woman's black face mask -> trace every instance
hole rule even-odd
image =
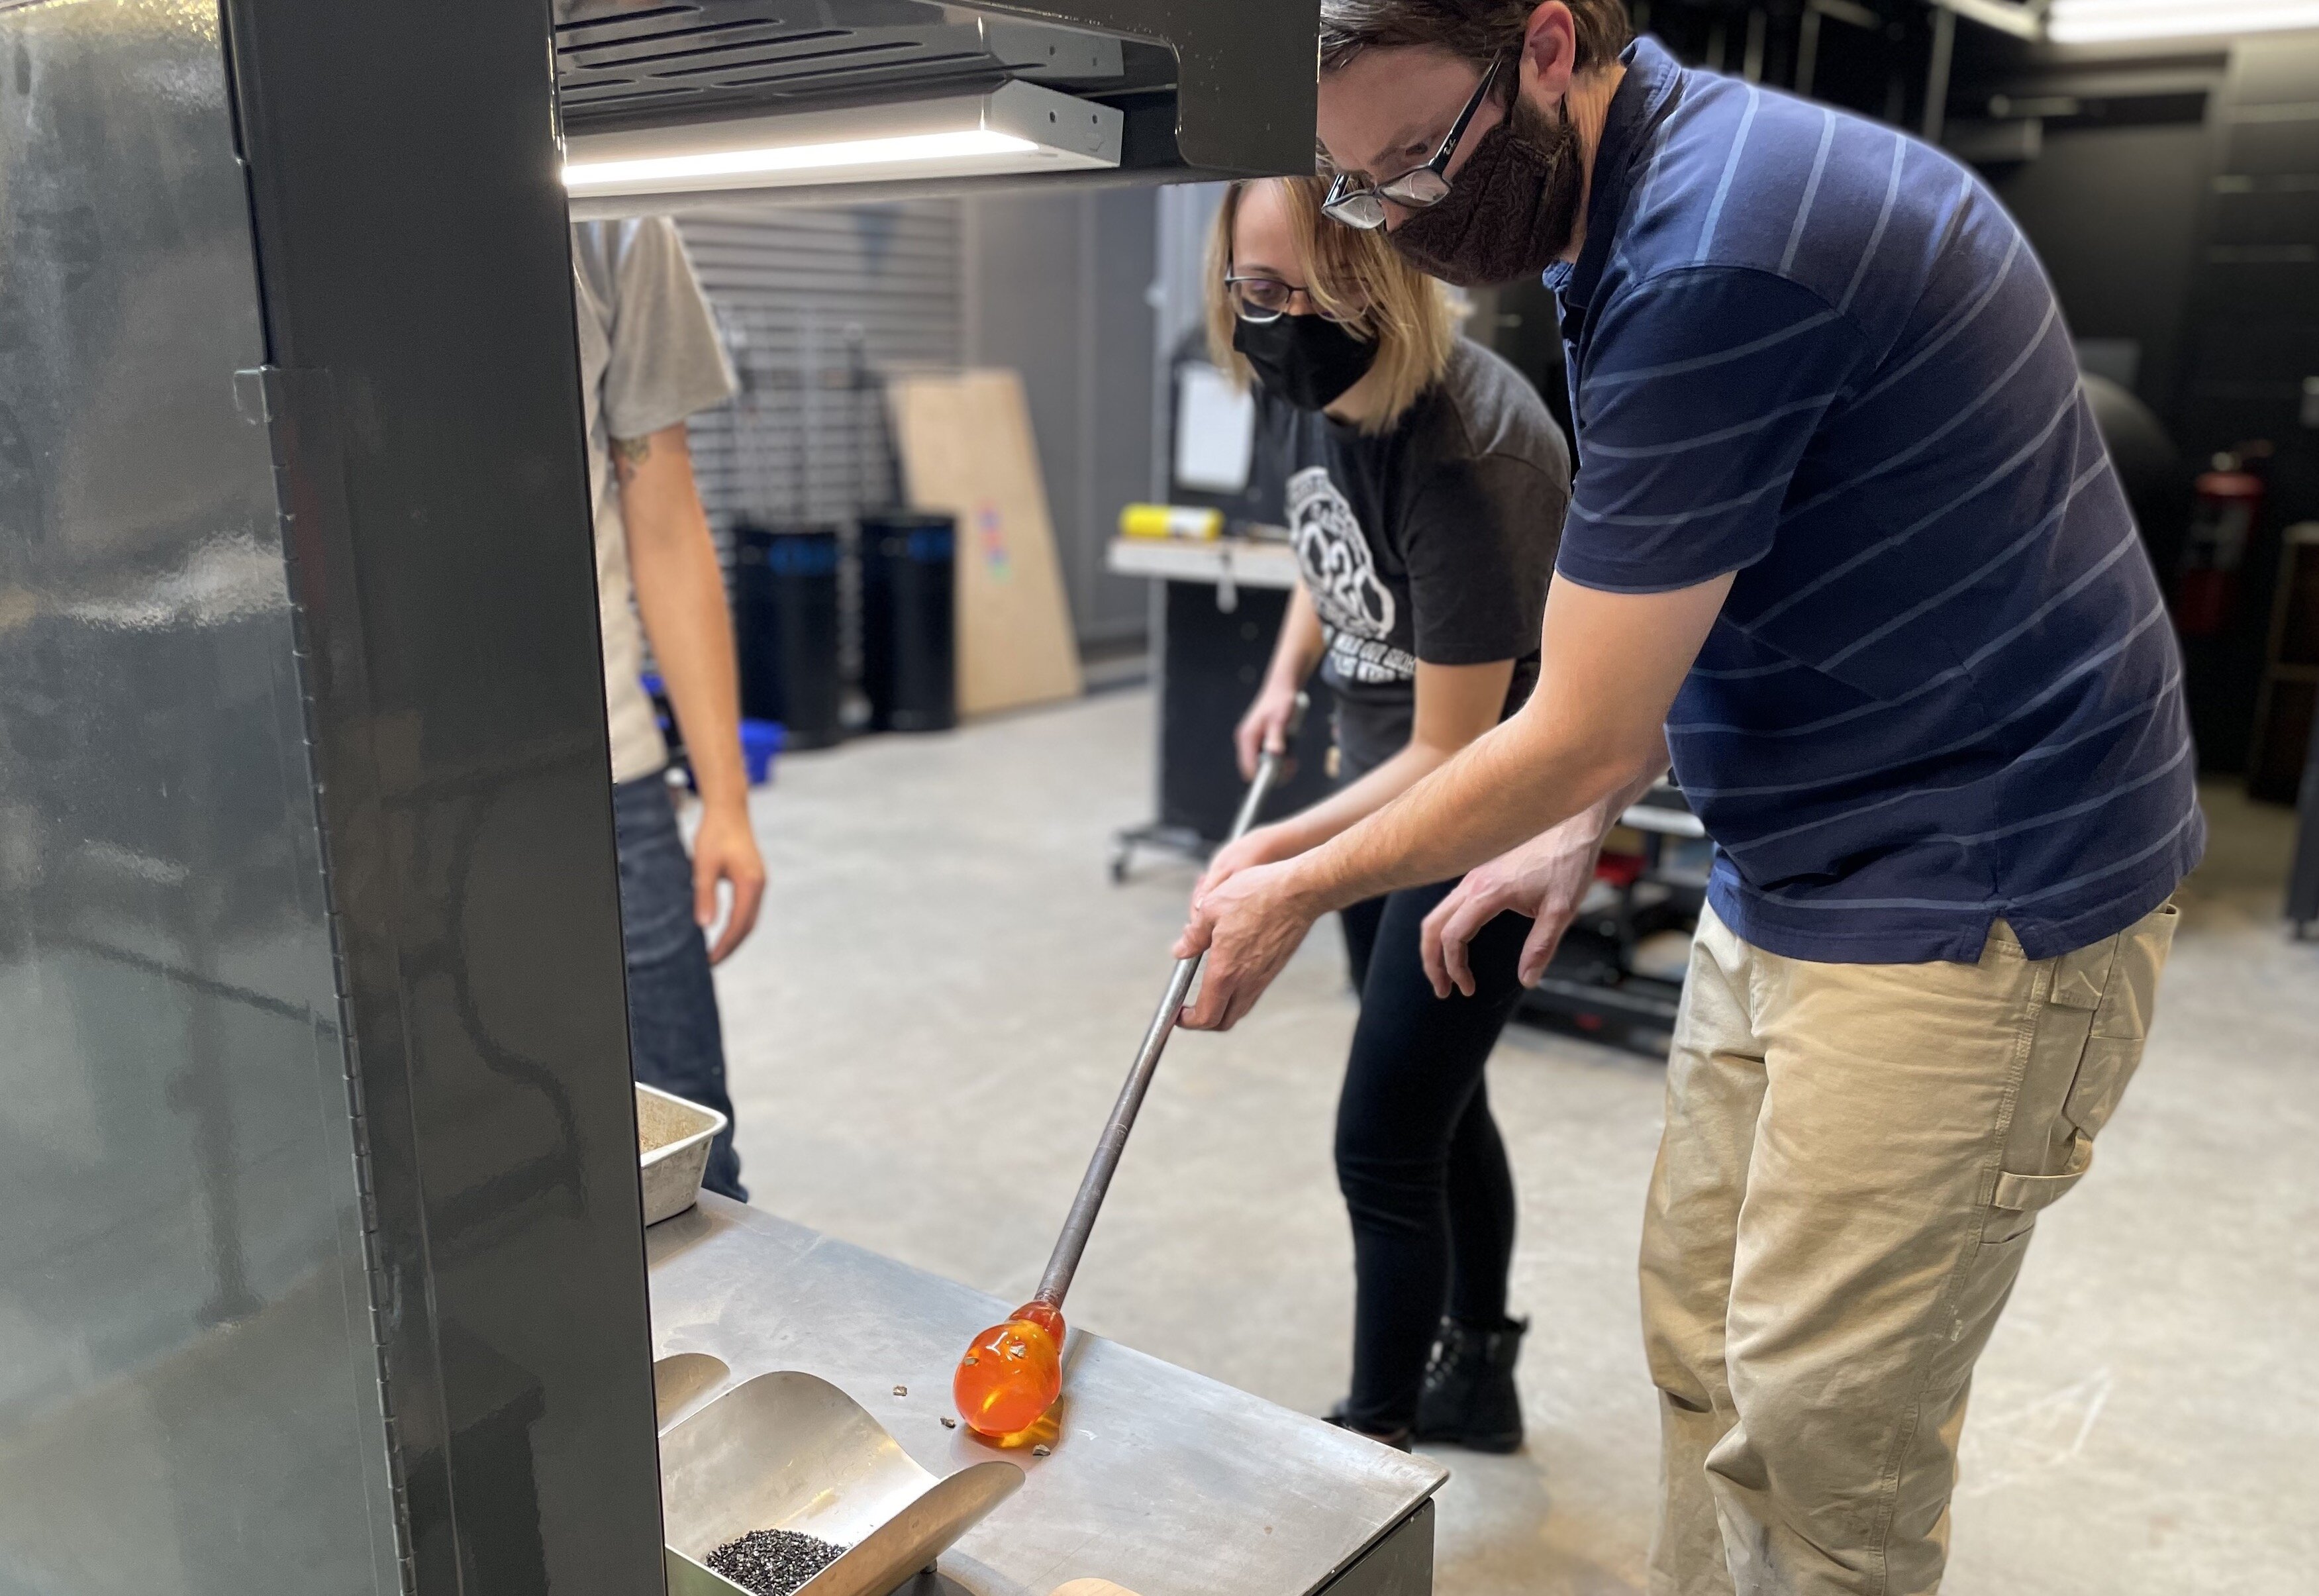
[[[1247,359],[1268,392],[1299,410],[1321,411],[1352,388],[1372,367],[1378,353],[1376,343],[1363,339],[1341,324],[1317,314],[1283,314],[1268,322],[1236,321],[1232,347]]]

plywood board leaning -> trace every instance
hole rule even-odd
[[[898,377],[889,390],[906,493],[913,509],[952,514],[958,522],[956,588],[959,708],[963,715],[981,714],[1076,696],[1083,690],[1077,653],[1029,412],[1019,376],[1009,369]]]

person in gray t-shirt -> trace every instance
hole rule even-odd
[[[737,672],[724,581],[690,468],[686,419],[728,398],[735,388],[705,300],[674,227],[663,218],[574,226],[575,293],[590,465],[634,1068],[638,1079],[732,1116],[710,966],[728,955],[754,927],[766,875],[750,824],[740,743]],[[669,752],[639,677],[647,639],[681,730],[703,808],[689,861],[665,778]],[[704,1184],[726,1196],[746,1200],[729,1129],[714,1149]],[[704,933],[723,918],[712,949]]]

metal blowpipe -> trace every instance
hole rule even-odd
[[[1070,1285],[1162,1053],[1186,1003],[1203,960],[1204,953],[1178,960],[1100,1137],[1033,1299],[1060,1308]],[[1266,750],[1235,817],[1226,843],[1236,841],[1252,825],[1276,781],[1286,754]],[[1309,706],[1308,695],[1298,693],[1283,744],[1294,743]]]

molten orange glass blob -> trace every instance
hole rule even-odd
[[[1021,1306],[1008,1321],[984,1330],[972,1340],[954,1376],[953,1393],[959,1414],[968,1427],[987,1437],[1005,1438],[1029,1429],[1053,1405],[1061,1392],[1060,1351],[1067,1328],[1059,1308],[1040,1300]]]

